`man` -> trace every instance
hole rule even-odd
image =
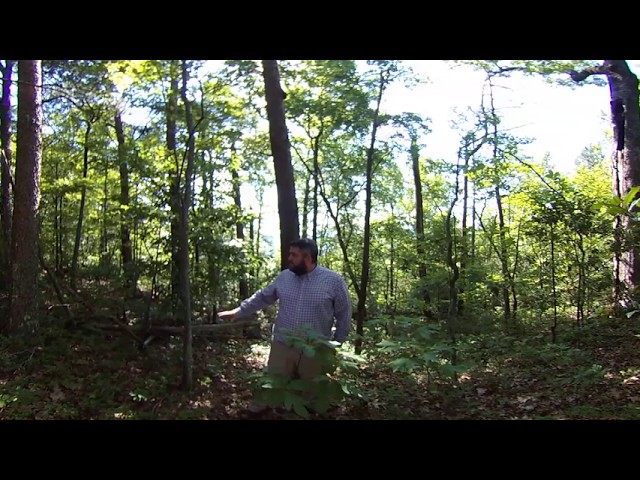
[[[327,268],[317,265],[318,247],[312,239],[300,239],[292,242],[289,247],[288,268],[282,271],[273,282],[244,301],[235,309],[218,313],[221,319],[234,319],[246,317],[278,301],[278,312],[273,327],[270,352],[267,364],[267,372],[282,374],[292,378],[310,379],[323,372],[323,366],[317,355],[310,357],[291,343],[291,336],[307,336],[311,330],[317,337],[343,343],[350,332],[352,308],[347,286],[341,275]],[[265,408],[254,402],[249,409],[256,412]],[[335,332],[331,334],[335,323]]]

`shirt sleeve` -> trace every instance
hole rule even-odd
[[[352,307],[347,286],[343,278],[339,277],[336,283],[336,290],[334,302],[334,314],[336,321],[336,328],[334,336],[334,340],[342,344],[346,339],[350,331],[352,318]]]
[[[263,289],[260,290],[240,304],[240,309],[236,315],[236,318],[242,318],[247,317],[275,303],[278,299],[277,290],[277,279]]]

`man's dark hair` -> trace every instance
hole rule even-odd
[[[298,247],[301,251],[309,253],[314,263],[317,263],[318,252],[318,248],[316,242],[311,239],[305,238],[295,240],[290,243],[290,247]]]

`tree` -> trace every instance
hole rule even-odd
[[[277,61],[273,60],[262,60],[269,129],[278,197],[278,206],[280,222],[281,270],[287,268],[288,260],[288,247],[291,242],[299,237],[299,222],[292,163],[284,107],[284,99],[285,95],[280,84],[280,78]]]
[[[604,60],[602,65],[571,72],[570,76],[576,82],[581,82],[593,75],[605,75],[609,83],[610,93],[611,119],[616,147],[613,156],[613,193],[620,198],[627,196],[632,188],[640,185],[640,110],[639,103],[640,97],[638,89],[639,84],[637,76],[631,71],[625,60]],[[637,289],[640,284],[640,251],[639,236],[628,216],[617,215],[615,221],[614,274],[614,299],[616,304],[627,305],[633,297],[637,297]]]
[[[120,198],[121,218],[120,223],[121,245],[121,252],[124,277],[124,286],[131,296],[135,295],[136,289],[136,278],[134,268],[131,244],[130,229],[130,216],[128,210],[130,205],[129,186],[129,170],[127,158],[127,148],[125,140],[124,129],[120,111],[118,109],[114,117],[114,123],[118,145],[118,159],[120,178]]]
[[[37,298],[37,285],[39,269],[37,244],[38,236],[38,224],[37,220],[39,201],[42,114],[42,95],[41,91],[42,79],[41,62],[37,60],[19,60],[18,65],[18,113],[15,186],[15,203],[13,215],[12,242],[12,290],[8,331],[15,332],[27,321],[35,309]]]
[[[429,128],[426,121],[415,114],[405,113],[399,117],[396,121],[398,125],[406,129],[410,142],[409,152],[411,160],[412,169],[415,193],[415,208],[416,250],[418,266],[419,287],[423,304],[423,314],[428,318],[434,318],[429,305],[431,302],[428,290],[426,287],[427,269],[425,254],[424,212],[422,186],[423,182],[420,173],[419,145],[418,140],[421,133],[426,134],[430,132]]]
[[[12,159],[11,140],[11,89],[13,68],[15,62],[11,60],[6,60],[4,65],[0,65],[0,71],[2,75],[2,94],[0,102],[0,219],[2,230],[0,236],[0,289],[8,288],[11,282],[10,273],[11,217],[12,208],[11,203],[11,163]]]

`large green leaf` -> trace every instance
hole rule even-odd
[[[414,370],[417,365],[415,361],[411,359],[407,358],[399,358],[389,362],[395,372],[400,371],[408,372],[409,373]]]

